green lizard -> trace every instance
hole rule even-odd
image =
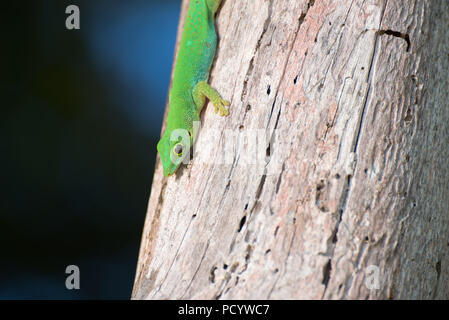
[[[200,113],[205,103],[206,98],[213,102],[216,114],[219,110],[221,116],[226,116],[230,113],[225,107],[231,103],[223,99],[218,92],[207,83],[211,66],[214,58],[217,44],[217,37],[214,22],[214,17],[222,0],[191,0],[180,44],[174,72],[173,84],[169,94],[169,110],[166,129],[157,146],[161,159],[165,176],[172,175],[178,168],[188,154],[197,134],[192,122],[200,120]],[[187,133],[187,139],[181,137],[183,132]]]

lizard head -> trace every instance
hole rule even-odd
[[[176,135],[174,137],[171,131],[166,131],[160,140],[157,145],[157,149],[160,155],[163,167],[163,171],[165,176],[169,176],[175,173],[178,168],[190,151],[190,141],[182,138],[182,136]]]

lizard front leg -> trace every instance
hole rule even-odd
[[[224,107],[230,105],[229,101],[223,99],[217,91],[204,81],[198,82],[193,91],[193,98],[199,114],[200,113],[205,103],[205,98],[209,99],[213,103],[216,114],[220,110],[220,116],[227,116],[230,112]]]

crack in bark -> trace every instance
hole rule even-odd
[[[358,147],[360,135],[362,128],[364,120],[366,108],[371,94],[372,88],[371,90],[372,73],[373,67],[375,64],[377,53],[378,41],[378,37],[381,35],[376,32],[373,47],[373,51],[366,81],[368,85],[364,99],[361,113],[357,128],[356,138],[352,150],[352,152],[356,154]],[[334,229],[332,240],[333,244],[330,255],[332,258],[328,261],[332,264],[332,260],[337,241],[338,241],[337,236],[339,229],[341,223],[343,219],[343,215],[346,209],[347,203],[349,196],[351,188],[351,175],[348,175],[344,190],[341,199],[339,207],[340,214]],[[324,298],[326,293],[331,276],[331,267],[329,270],[329,278],[325,283],[323,277],[323,283],[325,286],[323,291],[322,298]],[[381,26],[386,7],[387,7],[388,0],[385,0],[384,5],[382,9],[381,16],[379,23],[379,27]],[[345,287],[343,298],[347,293],[349,288]],[[351,281],[352,275],[346,280],[346,284]],[[356,162],[355,166],[358,164]]]
[[[248,223],[249,224],[253,212],[257,206],[258,205],[260,196],[263,190],[267,175],[265,170],[259,182],[259,183],[255,196],[254,204],[253,205],[250,210],[249,214]]]
[[[295,227],[293,231],[293,233],[288,249],[287,254],[284,261],[284,274],[287,267],[288,259],[290,257],[291,251],[296,234],[297,228]],[[266,300],[270,299],[271,295],[275,288],[278,282],[280,277],[280,273],[279,273],[274,282],[268,294]],[[293,223],[295,226],[296,222],[296,217],[294,217],[293,219]],[[275,237],[279,227],[278,225],[275,232]],[[297,207],[296,207],[294,212],[296,213],[297,211]],[[276,268],[275,273],[277,273],[278,269],[277,270]]]
[[[190,219],[186,229],[183,235],[180,243],[178,247],[171,263],[166,273],[164,278],[161,282],[161,284],[157,290],[156,289],[156,293],[160,291],[160,288],[162,284],[164,284],[169,274],[174,263],[175,262],[178,255],[181,247],[184,241],[184,239],[190,227],[190,226],[192,219]]]
[[[276,102],[277,98],[277,93],[274,99],[270,113],[267,124],[266,128],[267,130],[271,121],[272,116]]]
[[[282,177],[285,169],[285,161],[282,165],[281,173],[279,174],[278,179],[276,184],[275,193],[277,194],[279,191],[280,185],[282,181]]]
[[[400,38],[406,41],[407,45],[406,51],[408,52],[410,51],[411,43],[409,35],[406,33],[402,33],[398,31],[390,30],[392,29],[388,29],[386,30],[378,30],[376,33],[376,35],[380,36],[385,35],[390,35],[394,37]]]
[[[266,178],[266,174],[263,174],[258,187],[255,198],[256,200],[256,202],[259,198],[262,192],[265,182]]]
[[[263,30],[258,40],[252,57],[250,61],[249,66],[244,79],[244,83],[241,98],[242,103],[246,98],[247,94],[247,89],[249,78],[251,75],[253,71],[254,67],[254,61],[257,53],[261,45],[262,40],[271,22],[271,18],[273,9],[273,4],[274,0],[271,0],[268,7],[268,13],[267,18],[266,18],[264,23]]]
[[[208,239],[207,243],[202,256],[198,265],[193,275],[191,280],[185,290],[185,291],[181,297],[182,300],[185,295],[186,295],[188,290],[191,286],[201,266],[204,259],[210,243],[210,239]],[[173,296],[173,292],[169,295],[172,296]],[[216,267],[215,268],[216,270]]]

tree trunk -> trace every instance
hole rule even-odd
[[[219,47],[210,82],[231,104],[229,118],[217,117],[210,105],[204,111],[194,159],[174,176],[164,179],[159,159],[156,167],[142,240],[133,294],[134,299],[416,299],[449,298],[449,76],[449,2],[445,0],[327,0],[253,1],[225,0],[217,18]],[[183,2],[182,26],[188,0]]]

